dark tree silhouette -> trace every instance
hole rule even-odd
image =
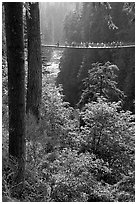
[[[21,192],[24,178],[25,160],[25,80],[24,57],[24,52],[23,29],[23,3],[14,3],[9,2],[4,4],[5,8],[5,18],[6,40],[7,50],[8,72],[8,94],[9,116],[9,155],[17,159],[18,163],[18,169],[17,176],[15,180],[18,185],[18,190],[20,194]]]
[[[41,51],[41,45],[40,30],[40,26],[39,7],[39,3],[35,2],[37,3],[29,3],[30,10],[28,11],[30,12],[28,16],[27,14],[27,23],[28,43],[28,76],[27,93],[27,97],[26,112],[34,115],[38,122],[40,115],[39,110],[41,101],[42,85],[42,70]]]

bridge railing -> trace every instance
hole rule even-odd
[[[88,49],[91,48],[120,48],[124,47],[122,48],[126,47],[124,48],[129,47],[135,47],[135,43],[133,42],[116,42],[100,43],[91,42],[89,43],[82,42],[80,43],[72,42],[71,44],[67,43],[63,44],[65,45],[60,45],[59,43],[52,45],[48,45],[42,44],[42,46],[47,47],[62,48],[85,48],[83,49],[88,48]]]

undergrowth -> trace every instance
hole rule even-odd
[[[17,162],[12,159],[8,159],[8,119],[7,108],[3,104],[3,165],[2,169],[3,177],[2,187],[3,195],[3,201],[45,202],[118,202],[134,202],[135,198],[134,153],[134,116],[128,111],[121,110],[120,103],[111,103],[102,98],[95,102],[90,102],[81,110],[75,110],[67,103],[63,101],[62,88],[58,88],[51,84],[48,76],[43,87],[43,96],[41,108],[41,119],[38,125],[32,115],[26,115],[26,161],[24,185],[21,199],[16,196],[16,189],[14,185],[17,169]],[[83,125],[80,124],[80,117],[83,121]]]

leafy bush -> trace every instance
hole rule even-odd
[[[81,116],[86,126],[81,128],[81,132],[79,136],[81,143],[88,147],[89,150],[99,156],[99,158],[103,158],[104,161],[108,162],[110,167],[118,173],[117,176],[121,173],[128,175],[128,171],[129,172],[134,170],[134,146],[135,134],[134,115],[132,115],[130,111],[126,111],[121,110],[120,102],[117,103],[113,102],[113,103],[105,101],[104,99],[100,99],[96,102],[88,103],[85,107],[81,113]]]
[[[83,80],[83,81],[85,88],[81,96],[81,98],[78,104],[79,106],[83,106],[83,104],[85,104],[91,101],[94,101],[92,100],[98,97],[96,96],[102,97],[102,96],[109,99],[110,100],[115,99],[115,100],[119,99],[120,100],[124,99],[124,94],[121,90],[116,87],[117,83],[115,80],[116,76],[117,78],[116,72],[119,70],[117,66],[110,63],[111,62],[106,62],[104,65],[101,63],[96,62],[98,63],[93,63],[91,67],[88,71],[88,77]]]
[[[68,102],[63,102],[62,88],[60,87],[57,88],[54,84],[51,84],[47,82],[43,88],[43,97],[41,111],[42,115],[41,128],[44,129],[44,134],[46,138],[47,139],[54,145],[58,145],[63,147],[69,143],[69,138],[70,140],[69,133],[70,131],[77,130],[79,125],[77,119],[75,119],[74,112],[74,108],[70,107]],[[47,79],[50,80],[50,77]]]
[[[76,110],[69,106],[69,103],[64,102],[61,87],[57,88],[50,77],[45,76],[43,86],[43,96],[41,110],[41,120],[38,125],[32,115],[26,116],[26,128],[27,132],[26,143],[26,166],[24,187],[22,196],[22,200],[28,202],[38,201],[45,202],[87,202],[131,201],[135,200],[134,156],[134,115],[129,111],[123,111],[119,102],[109,102],[103,98],[98,98],[97,102],[92,102],[85,105],[82,110]],[[5,107],[3,117],[3,201],[17,201],[16,192],[13,192],[14,182],[14,176],[16,176],[16,170],[17,166],[15,161],[8,159],[8,107],[3,100]],[[83,121],[84,125],[80,127],[80,117]]]
[[[101,191],[103,195],[103,191],[104,193],[104,198],[101,199],[103,200],[104,199],[113,201],[113,197],[109,191],[109,186],[108,184],[105,188],[103,183],[101,182],[100,177],[101,175],[109,173],[110,171],[107,166],[108,165],[103,162],[103,160],[97,159],[95,155],[87,153],[78,155],[78,151],[69,149],[66,148],[61,151],[60,150],[56,156],[56,159],[51,163],[47,166],[42,170],[45,174],[45,178],[47,174],[50,175],[49,183],[52,185],[51,200],[55,202],[83,202],[88,200],[90,194],[96,194],[99,198]]]

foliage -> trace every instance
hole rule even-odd
[[[43,104],[41,108],[42,117],[41,122],[38,126],[32,115],[26,121],[27,127],[26,150],[26,168],[24,192],[21,198],[25,201],[31,201],[68,202],[72,201],[83,202],[88,201],[92,202],[125,201],[134,201],[134,178],[133,174],[134,170],[134,124],[130,121],[134,119],[131,113],[122,111],[119,103],[109,103],[103,99],[87,104],[81,112],[79,110],[75,111],[70,107],[68,103],[64,102],[61,94],[61,88],[56,88],[54,84],[50,84],[51,80],[49,76],[43,78],[46,82],[43,88]],[[79,113],[86,124],[79,129]],[[95,141],[93,146],[94,133],[96,133]],[[127,182],[130,188],[126,189]],[[81,149],[85,147],[85,152]]]
[[[43,71],[43,88],[41,110],[41,119],[39,125],[32,115],[26,116],[26,166],[24,187],[21,200],[18,199],[13,181],[17,171],[17,165],[16,161],[8,158],[8,111],[7,88],[7,64],[5,55],[2,60],[3,104],[3,144],[2,149],[3,155],[3,164],[2,168],[3,178],[2,184],[3,197],[3,201],[46,202],[135,202],[135,196],[135,132],[134,115],[129,111],[122,110],[121,101],[114,102],[105,98],[106,94],[111,97],[109,91],[111,87],[115,91],[116,85],[114,80],[116,76],[117,67],[112,64],[118,65],[120,74],[117,81],[120,88],[124,86],[125,81],[130,82],[133,77],[134,65],[132,58],[134,51],[118,51],[118,53],[111,53],[107,51],[85,52],[65,51],[60,66],[61,71],[59,75],[58,84],[63,80],[63,85],[58,87],[55,84],[55,78],[51,75]],[[95,93],[99,93],[98,97],[94,100],[87,101],[86,105],[81,110],[72,108],[77,102],[83,87],[82,82],[87,76],[87,87]],[[76,16],[74,24],[75,26],[79,18],[77,14],[73,13],[68,20],[68,30],[72,20]],[[87,4],[84,12],[88,11],[86,17],[82,16],[84,25],[89,16],[91,7]],[[98,18],[102,8],[98,8],[98,13],[94,12],[93,24]],[[82,28],[84,33],[83,38],[88,40],[88,35],[85,29],[86,25]],[[106,62],[106,55],[110,57],[112,63]],[[80,30],[81,21],[75,28]],[[72,38],[71,34],[67,36],[71,43]],[[117,63],[113,63],[113,57],[117,59]],[[49,52],[47,57],[50,59],[51,53]],[[102,86],[100,79],[103,75]],[[122,79],[121,86],[118,81]],[[129,88],[133,88],[132,82]],[[91,70],[90,68],[92,63],[94,63]],[[123,91],[127,94],[129,90]],[[101,88],[105,93],[100,92]],[[127,70],[131,70],[130,75]],[[67,103],[70,99],[71,104]]]
[[[75,7],[75,3],[71,2],[40,2],[41,18],[41,26],[42,38],[42,42],[47,44],[48,43],[54,44],[58,42],[59,40],[59,42],[64,44],[65,38],[63,28],[63,24],[66,17]]]
[[[81,116],[84,121],[85,125],[82,129],[80,136],[80,140],[82,140],[84,145],[88,147],[89,150],[97,155],[105,161],[108,162],[110,167],[113,168],[113,171],[116,172],[117,178],[122,173],[126,175],[134,170],[134,136],[135,132],[134,127],[134,115],[132,115],[130,111],[126,111],[126,112],[121,109],[120,102],[117,103],[113,102],[113,103],[105,101],[102,99],[97,99],[100,101],[96,102],[88,103],[84,108],[82,112],[81,111]]]
[[[46,186],[48,192],[45,198],[52,202],[83,201],[117,201],[134,200],[134,179],[132,175],[134,171],[134,123],[132,122],[134,118],[129,111],[125,112],[121,110],[120,103],[109,103],[103,99],[87,104],[81,113],[77,109],[77,113],[80,114],[85,123],[85,127],[81,127],[80,132],[78,126],[79,125],[78,118],[71,107],[62,101],[62,97],[59,93],[60,90],[52,85],[47,83],[44,89],[44,100],[42,111],[43,114],[42,125],[39,130],[42,130],[39,135],[37,131],[34,139],[34,131],[37,125],[33,125],[30,132],[31,138],[31,146],[28,142],[28,156],[33,155],[27,162],[27,168],[34,172],[41,183]],[[131,178],[131,188],[128,190],[120,188],[121,182],[125,182],[124,178],[129,178],[128,183]]]
[[[88,70],[88,76],[87,78],[83,80],[85,86],[85,90],[83,92],[81,96],[81,100],[79,101],[78,105],[86,103],[85,102],[85,97],[87,102],[89,100],[88,95],[90,96],[92,92],[93,97],[94,96],[97,96],[102,97],[102,96],[109,99],[110,100],[115,99],[115,98],[120,100],[124,99],[124,93],[117,88],[116,86],[117,82],[116,83],[115,78],[118,76],[114,73],[119,70],[117,66],[116,65],[112,65],[110,62],[106,62],[103,66],[101,63],[96,63],[92,64],[92,68]]]
[[[103,185],[99,180],[100,175],[102,174],[102,175],[109,172],[109,170],[105,164],[102,160],[96,159],[95,155],[90,155],[89,153],[83,154],[78,155],[77,151],[68,149],[63,149],[59,154],[57,158],[50,167],[50,171],[52,172],[52,178],[54,182],[53,191],[51,197],[52,195],[52,201],[57,202],[81,202],[87,201],[90,194],[97,194],[100,199],[102,195],[104,192],[104,200],[113,200],[113,196],[111,197],[109,190],[109,186],[108,189],[103,187]],[[108,191],[108,196],[107,193],[107,189]]]
[[[78,72],[81,61],[83,54],[80,50],[73,50],[73,51],[68,49],[67,51],[67,48],[64,52],[62,59],[61,57],[60,67],[59,65],[60,71],[57,80],[57,85],[62,84],[63,92],[63,93],[65,96],[64,100],[67,101],[74,107],[77,102],[78,102],[78,98],[80,94],[80,85],[79,80],[77,77]]]
[[[115,53],[114,58],[115,58],[115,62],[118,66],[119,68],[119,72],[117,80],[119,89],[124,91],[125,95],[127,96],[124,101],[124,109],[126,110],[130,110],[134,113],[135,113],[135,109],[133,101],[135,100],[135,52],[134,48],[133,50],[128,49],[126,50],[122,50],[119,52]]]
[[[79,46],[80,41],[84,43],[97,42],[107,42],[107,43],[120,41],[123,42],[130,43],[135,41],[135,27],[134,22],[131,22],[134,12],[134,3],[128,4],[122,2],[100,3],[88,2],[83,2],[81,9],[72,13],[66,18],[64,28],[68,42],[74,42]],[[81,52],[73,52],[73,50],[67,51],[64,52],[60,66],[60,73],[58,77],[58,83],[63,85],[63,93],[65,96],[65,100],[70,102],[70,104],[74,107],[80,99],[83,87],[82,80],[88,76],[88,72],[92,64],[98,62],[104,64],[108,61],[120,68],[119,69],[117,81],[118,85],[117,88],[124,92],[127,97],[124,100],[124,109],[134,111],[134,107],[133,103],[135,96],[135,91],[134,80],[132,80],[135,76],[134,72],[135,66],[134,58],[135,50],[131,48],[123,49],[100,49],[81,50]],[[117,27],[119,29],[110,29],[108,25],[109,24],[111,28]],[[75,38],[75,32],[78,35]]]
[[[81,17],[79,13],[75,11],[71,12],[66,16],[64,23],[64,27],[65,35],[67,42],[71,44],[72,42],[76,42],[80,43],[81,41],[81,23],[80,19]]]
[[[3,125],[8,127],[8,123],[7,119],[8,115],[7,116],[8,104],[8,83],[7,68],[7,62],[5,57],[3,55],[2,60],[2,100],[3,102],[2,107],[2,111]]]
[[[18,201],[14,198],[15,196],[15,187],[14,178],[16,177],[16,173],[18,168],[17,163],[15,159],[16,158],[8,158],[7,152],[5,152],[6,148],[5,147],[3,152],[3,156],[2,160],[3,158],[2,164],[3,162],[2,169],[2,193],[3,201],[8,202],[6,201],[11,202],[13,202]]]

